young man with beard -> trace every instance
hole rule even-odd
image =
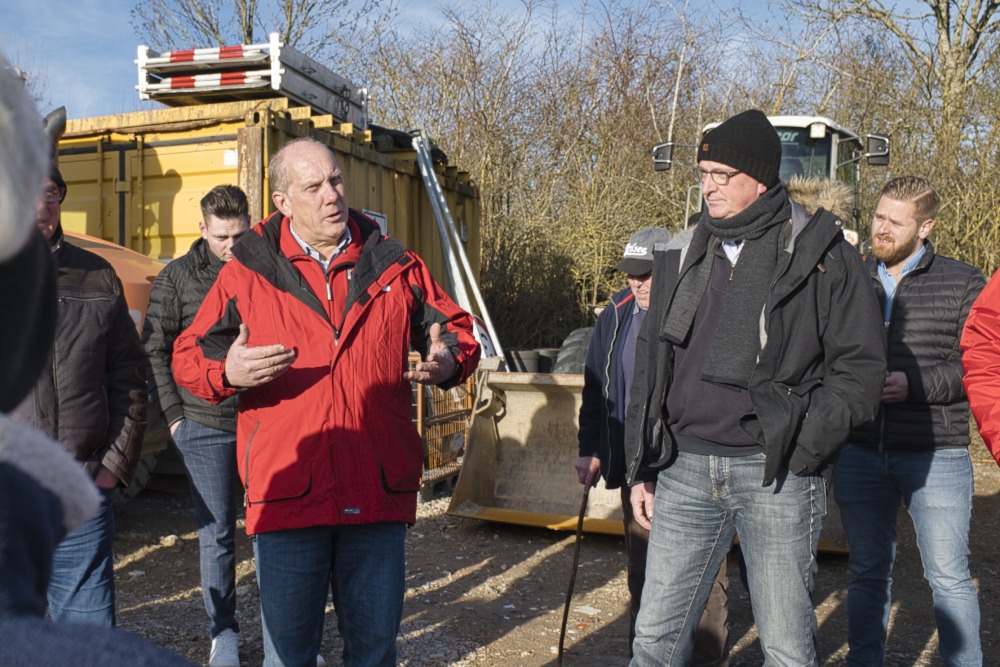
[[[852,431],[834,472],[834,491],[849,544],[850,581],[848,589],[848,665],[871,667],[884,664],[886,635],[891,601],[891,575],[896,549],[896,520],[901,503],[913,521],[926,579],[932,588],[941,657],[948,667],[980,667],[983,659],[979,634],[980,611],[968,564],[968,540],[973,494],[973,475],[969,452],[969,405],[962,387],[961,333],[970,309],[986,282],[978,269],[935,253],[929,237],[941,199],[927,180],[907,175],[891,181],[883,189],[872,221],[872,254],[867,261],[872,284],[883,309],[888,364],[879,411],[874,420]]]
[[[677,268],[670,269],[668,253],[654,252],[652,300],[637,346],[637,361],[626,425],[626,471],[634,514],[650,531],[645,584],[636,629],[632,667],[686,667],[692,657],[693,637],[717,573],[737,535],[746,562],[751,601],[767,666],[816,665],[816,621],[812,603],[818,541],[826,507],[825,478],[850,429],[873,418],[886,367],[877,304],[856,251],[845,241],[837,217],[822,209],[812,216],[789,198],[777,175],[782,151],[779,137],[763,113],[752,109],[737,115],[705,134],[699,146],[697,171],[706,207]]]

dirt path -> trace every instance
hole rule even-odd
[[[408,587],[399,647],[400,665],[412,666],[471,665],[497,667],[554,665],[563,605],[573,552],[573,535],[449,517],[445,513],[446,499],[421,505],[420,519],[408,536]],[[170,491],[147,491],[118,511],[117,572],[120,626],[202,663],[208,659],[207,622],[198,585],[198,547],[186,489],[178,484]],[[603,536],[585,536],[570,620],[565,665],[571,667],[625,665],[627,661],[627,597],[622,540]],[[924,582],[909,520],[902,520],[887,665],[895,667],[939,666],[929,590]],[[980,589],[984,649],[987,666],[1000,666],[1000,611],[996,605],[999,561],[994,531],[1000,520],[1000,469],[978,453],[975,468],[977,493],[972,530],[972,568]],[[822,666],[843,665],[846,631],[846,557],[822,556],[816,596]],[[262,654],[256,585],[249,544],[242,532],[239,544],[238,593],[244,665],[261,665]],[[734,575],[730,588],[732,667],[762,664],[745,590]],[[330,665],[339,664],[340,645],[331,608],[322,650]]]

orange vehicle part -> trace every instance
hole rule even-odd
[[[142,254],[113,243],[91,236],[65,231],[64,235],[72,244],[96,254],[111,263],[122,282],[130,313],[140,334],[144,320],[153,283],[157,275],[164,267],[164,263],[150,258]]]

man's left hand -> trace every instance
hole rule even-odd
[[[881,398],[882,403],[894,403],[905,402],[908,398],[908,379],[904,372],[897,371],[895,372],[887,372]]]
[[[102,466],[97,473],[94,481],[97,486],[102,489],[113,489],[118,485],[119,479],[109,470]]]
[[[436,323],[431,325],[430,332],[431,343],[427,356],[426,361],[416,364],[415,369],[404,373],[404,379],[415,381],[425,384],[440,384],[452,378],[456,372],[457,362],[450,350],[440,338],[441,325]]]

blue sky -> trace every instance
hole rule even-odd
[[[7,58],[43,79],[46,96],[43,107],[66,105],[69,117],[84,117],[143,109],[134,88],[137,81],[135,61],[138,39],[129,23],[129,14],[135,0],[11,0],[0,3],[0,46]]]
[[[162,108],[158,103],[140,101],[135,87],[137,83],[136,53],[140,40],[129,23],[130,13],[137,0],[0,0],[0,47],[7,59],[42,80],[44,95],[39,110],[42,114],[56,106],[65,105],[70,119],[149,109]],[[426,22],[439,14],[437,0],[403,0],[400,4],[409,21]],[[574,0],[556,0],[568,5]],[[517,0],[500,0],[514,4]]]
[[[0,0],[0,48],[11,61],[42,81],[44,95],[39,109],[43,114],[55,106],[66,105],[69,118],[78,118],[148,109],[161,108],[157,103],[140,101],[135,87],[137,82],[136,51],[140,41],[129,22],[130,13],[137,0]],[[439,13],[438,0],[401,0],[402,12],[413,22],[432,22]],[[556,0],[562,9],[571,8],[586,0]],[[742,5],[767,5],[766,0],[742,0]],[[499,4],[509,3],[519,7],[517,0],[499,0]],[[724,6],[737,1],[719,0]]]
[[[162,108],[156,102],[141,102],[135,87],[137,83],[136,53],[140,40],[128,20],[137,0],[0,0],[0,47],[7,59],[44,82],[44,96],[39,109],[43,114],[55,106],[66,105],[69,118],[78,118],[148,109]],[[404,0],[406,14],[412,20],[430,20],[436,13],[436,0]]]

